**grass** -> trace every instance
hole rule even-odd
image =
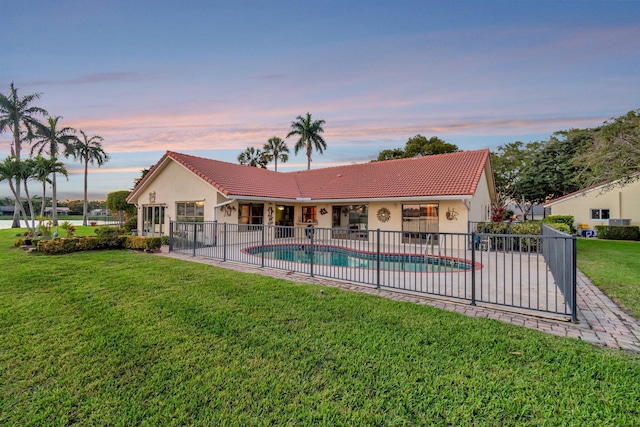
[[[400,425],[636,425],[640,424],[640,357],[487,319],[477,319],[428,307],[335,289],[247,274],[153,255],[126,251],[107,251],[46,257],[12,248],[15,230],[0,230],[0,331],[0,425],[10,425]]]
[[[636,318],[640,318],[640,242],[630,241],[621,241],[590,239],[578,239],[577,243],[578,259],[578,268],[592,280],[594,284],[604,291],[607,295],[623,307]]]

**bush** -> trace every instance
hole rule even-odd
[[[559,223],[554,223],[546,224],[550,227],[561,232],[567,233],[568,234],[572,234],[571,228],[567,225],[568,224],[557,222]]]
[[[105,237],[101,237],[87,236],[76,238],[49,240],[42,240],[38,242],[37,247],[39,252],[49,255],[56,255],[82,251],[108,249],[127,249],[151,251],[156,251],[161,247],[161,237],[147,237],[124,235],[111,236]]]
[[[543,223],[548,225],[561,223],[566,224],[569,228],[571,234],[575,233],[576,229],[574,225],[574,217],[569,215],[557,215],[553,216],[549,216],[543,219]]]
[[[123,227],[127,232],[131,232],[133,229],[137,229],[137,215],[133,215],[124,223]]]
[[[168,245],[169,243],[169,237],[168,235],[164,235],[160,237],[162,245]]]
[[[125,247],[129,249],[151,251],[158,251],[162,244],[162,241],[160,237],[154,237],[132,236],[126,236],[126,240]]]
[[[597,237],[601,239],[616,240],[640,240],[640,226],[614,226],[598,225],[595,226],[596,232]]]
[[[522,223],[502,223],[490,222],[477,224],[477,233],[505,235],[507,236],[493,236],[489,238],[491,243],[491,248],[495,250],[524,251],[527,252],[537,252],[540,239],[533,237],[516,237],[519,236],[531,235],[535,236],[539,235],[541,231],[541,223],[538,221],[529,221]]]

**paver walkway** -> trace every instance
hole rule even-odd
[[[473,317],[485,317],[534,329],[555,335],[579,339],[603,346],[636,352],[640,352],[640,322],[623,311],[600,290],[592,284],[588,278],[578,271],[577,285],[578,323],[536,317],[531,315],[497,309],[493,307],[481,305],[472,306],[462,301],[454,301],[428,296],[381,289],[366,285],[343,282],[284,271],[251,265],[192,256],[171,252],[166,252],[163,247],[162,255],[168,257],[217,266],[241,272],[260,274],[292,281],[318,284],[371,294],[395,300],[417,303],[457,312]]]

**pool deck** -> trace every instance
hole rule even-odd
[[[374,286],[318,277],[312,277],[303,273],[295,273],[288,271],[229,261],[223,261],[173,252],[169,253],[166,246],[159,253],[163,256],[210,265],[242,272],[259,274],[296,282],[311,283],[371,294],[390,299],[427,305],[473,317],[484,317],[533,329],[553,335],[583,340],[601,346],[640,353],[640,322],[622,310],[591,282],[588,278],[578,271],[577,284],[578,323],[572,323],[562,319],[543,318],[528,313],[480,304],[472,307],[468,302],[385,289],[378,289]]]

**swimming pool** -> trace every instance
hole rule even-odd
[[[404,254],[382,253],[380,257],[380,269],[419,272],[428,272],[463,271],[473,269],[470,261],[447,257],[428,256],[413,254]],[[339,247],[327,245],[313,245],[313,264],[368,269],[377,267],[377,253],[365,252]],[[254,255],[260,255],[264,253],[265,258],[294,262],[311,263],[311,245],[267,245],[246,248],[244,252]]]

